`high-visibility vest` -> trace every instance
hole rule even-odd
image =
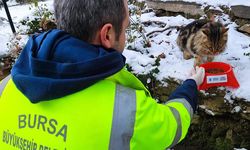
[[[189,127],[192,116],[192,108],[188,102],[184,99],[179,99],[168,101],[166,105],[159,104],[152,98],[147,90],[137,78],[123,68],[121,71],[83,90],[64,97],[48,101],[44,101],[34,104],[29,101],[16,87],[11,78],[5,86],[3,81],[1,86],[5,87],[0,96],[0,150],[22,149],[29,150],[105,150],[109,149],[114,150],[162,150],[171,147],[181,141],[185,136]]]

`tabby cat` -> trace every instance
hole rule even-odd
[[[184,59],[189,59],[193,57],[195,58],[194,66],[199,66],[200,64],[213,61],[214,57],[215,56],[223,52],[225,49],[228,37],[228,28],[225,28],[221,23],[207,20],[206,19],[202,19],[193,22],[187,25],[181,29],[177,39],[177,44],[183,52],[183,55]]]

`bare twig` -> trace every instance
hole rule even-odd
[[[169,26],[171,27],[167,27],[160,30],[156,30],[148,33],[145,35],[148,37],[153,34],[159,32],[161,33],[166,31],[167,30],[177,28],[175,29],[180,29],[180,26]]]
[[[158,25],[158,24],[162,24],[166,25],[166,23],[161,21],[149,21],[151,20],[142,22],[142,24],[149,24],[154,23]]]
[[[145,31],[146,30],[142,27],[143,32],[138,30],[137,30],[140,35],[142,36],[145,41],[147,41],[148,40],[144,33]],[[136,21],[134,21],[130,16],[130,20],[132,24],[137,24]]]

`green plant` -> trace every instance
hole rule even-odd
[[[151,46],[149,39],[144,35],[145,31],[141,22],[140,19],[142,12],[143,9],[145,9],[145,2],[139,2],[136,0],[128,0],[129,8],[129,13],[131,17],[130,18],[130,25],[126,31],[127,37],[127,46],[130,47],[131,47],[131,44],[135,42],[135,40],[141,37],[143,38],[144,48],[148,47],[152,47]]]
[[[28,28],[25,32],[28,34],[34,34],[32,33],[42,32],[48,30],[52,28],[56,28],[55,20],[53,16],[53,13],[48,9],[46,4],[44,4],[38,5],[38,1],[35,1],[34,4],[29,7],[30,10],[34,8],[35,9],[33,13],[33,17],[27,17],[27,18],[20,21],[21,25],[27,26]]]
[[[22,3],[20,4],[27,3],[34,3],[38,4],[38,1],[45,1],[43,0],[16,0],[17,3]]]

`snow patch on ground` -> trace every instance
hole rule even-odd
[[[132,67],[133,73],[146,74],[155,68],[152,63],[156,61],[157,56],[161,54],[165,54],[166,58],[161,58],[160,63],[158,67],[159,73],[155,74],[156,78],[161,81],[169,77],[181,80],[187,79],[193,66],[194,59],[186,60],[183,58],[183,54],[180,50],[176,43],[176,39],[178,35],[178,31],[174,28],[170,28],[170,29],[163,32],[156,32],[150,36],[151,47],[144,48],[143,45],[142,38],[138,38],[135,42],[133,46],[138,51],[125,50],[123,54],[127,57],[127,63]],[[248,101],[250,101],[250,81],[248,77],[250,73],[250,57],[243,54],[250,52],[250,37],[238,32],[236,29],[237,25],[235,23],[231,22],[228,15],[224,15],[216,18],[218,20],[219,20],[229,28],[229,36],[226,50],[221,54],[215,57],[215,61],[224,62],[229,64],[233,67],[235,75],[241,87],[237,89],[226,88],[230,91],[228,97],[237,97],[244,98]],[[145,27],[146,34],[156,31],[161,30],[165,28],[177,26],[183,26],[193,21],[193,19],[187,19],[181,16],[171,17],[156,17],[152,12],[141,15],[141,22],[155,22],[157,23]],[[160,27],[158,22],[165,24],[165,27]]]
[[[178,1],[193,2],[204,5],[208,5],[219,6],[223,5],[227,6],[231,7],[229,6],[239,5],[250,6],[250,1],[248,0],[178,0]],[[175,1],[177,0],[160,0],[163,1]]]
[[[32,17],[32,15],[31,15],[34,10],[34,7],[31,7],[31,4],[27,4],[23,5],[18,4],[13,0],[12,1],[8,1],[7,3],[9,7],[9,11],[11,15],[16,30],[18,31],[23,29],[23,27],[19,27],[21,28],[19,29],[16,28],[21,25],[18,23],[25,18],[28,17]],[[3,8],[1,9],[0,10],[0,18],[4,18],[4,21],[0,22],[0,56],[7,53],[8,49],[7,45],[5,44],[10,40],[13,35],[12,31],[9,24],[6,13],[4,8]],[[46,4],[51,11],[53,8],[53,0],[47,0],[49,1],[39,2],[39,5],[44,4]]]

